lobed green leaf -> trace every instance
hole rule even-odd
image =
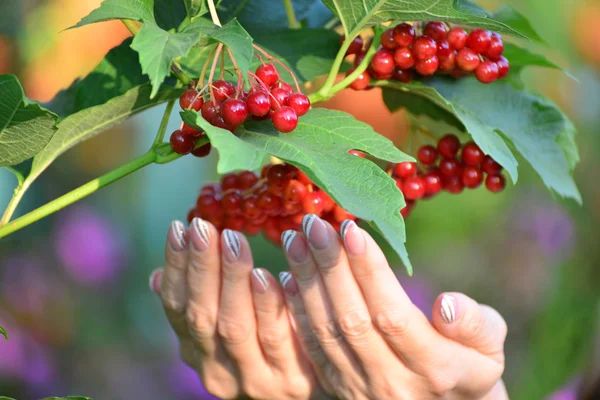
[[[494,11],[491,15],[492,18],[497,21],[503,23],[524,36],[530,39],[541,43],[545,43],[532,26],[528,19],[511,5],[505,4]]]
[[[514,70],[518,70],[523,67],[532,66],[546,67],[563,71],[566,74],[573,79],[576,80],[578,79],[568,71],[549,60],[543,55],[535,53],[532,51],[511,43],[505,43],[503,55],[510,61],[511,68]]]
[[[155,23],[154,12],[154,0],[104,0],[98,8],[94,10],[75,25],[68,29],[71,29],[98,22],[119,19],[126,19]]]

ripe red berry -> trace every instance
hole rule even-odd
[[[439,66],[439,60],[437,56],[433,56],[433,57],[427,60],[419,60],[415,65],[415,69],[420,75],[425,76],[430,76],[434,74],[437,70]]]
[[[503,41],[499,35],[493,35],[491,41],[490,45],[487,50],[484,54],[487,57],[493,60],[495,60],[502,55],[504,50],[504,46]]]
[[[413,47],[413,52],[417,60],[428,60],[435,56],[437,52],[437,44],[432,38],[425,36],[421,36],[415,40]]]
[[[291,85],[286,82],[280,80],[273,85],[271,86],[271,90],[275,89],[276,88],[282,89],[286,91],[290,94],[294,93],[293,92],[293,89]]]
[[[403,188],[403,180],[400,178],[396,177],[392,178],[394,179],[396,186],[401,192]]]
[[[461,177],[457,177],[453,176],[454,177],[444,177],[443,180],[443,189],[448,192],[452,194],[457,194],[461,193],[464,189],[464,186],[462,182]]]
[[[478,29],[474,29],[470,34],[468,40],[468,47],[472,50],[477,53],[485,53],[490,46],[492,37],[491,32],[486,30]]]
[[[458,153],[461,147],[460,140],[454,134],[448,134],[439,140],[438,145],[438,150],[442,157],[450,159],[454,158]]]
[[[417,175],[418,170],[416,163],[412,162],[402,162],[394,166],[394,175],[400,178],[405,179]]]
[[[223,192],[225,192],[231,189],[239,189],[240,185],[239,178],[237,174],[233,173],[231,173],[224,175],[221,179],[221,187]]]
[[[506,181],[503,175],[488,175],[486,178],[485,183],[486,187],[490,192],[497,193],[501,192],[505,187],[506,185]]]
[[[498,67],[499,72],[498,79],[502,79],[503,78],[509,73],[510,67],[509,61],[503,56],[501,56],[496,60],[495,61]]]
[[[460,177],[462,174],[463,168],[459,161],[455,159],[442,159],[439,164],[439,169],[441,174],[444,178],[455,177]]]
[[[233,126],[237,126],[241,124],[245,121],[248,116],[248,108],[246,102],[242,100],[238,99],[228,99],[223,102],[221,108],[221,112],[224,120],[226,124]]]
[[[294,93],[288,97],[288,105],[295,110],[298,117],[302,116],[306,114],[310,108],[310,102],[309,97],[301,93]]]
[[[450,43],[446,40],[444,39],[437,42],[437,51],[436,55],[440,58],[443,57],[447,57],[455,50],[448,44]]]
[[[212,122],[212,125],[219,128],[228,130],[232,132],[233,133],[234,132],[236,127],[228,124],[225,122],[222,115],[217,115]]]
[[[234,85],[230,82],[221,80],[218,80],[212,83],[213,88],[214,100],[216,104],[220,104],[222,102],[226,99],[234,95],[235,91]]]
[[[271,165],[267,171],[267,177],[269,189],[274,188],[281,189],[279,190],[271,191],[277,194],[283,194],[283,190],[284,190],[289,181],[293,179],[293,168],[287,164],[283,163],[279,164]]]
[[[366,54],[367,53],[362,52],[358,54],[357,54],[355,58],[354,57],[353,65],[356,66],[360,64],[363,60]]]
[[[462,50],[467,44],[468,38],[468,33],[464,29],[456,27],[458,28],[453,28],[449,31],[447,35],[447,39],[449,43],[452,48],[458,51]]]
[[[223,221],[223,227],[224,229],[228,229],[236,231],[241,231],[244,227],[245,222],[243,218],[244,217],[239,216],[235,217],[231,216],[227,216]]]
[[[252,91],[248,94],[246,104],[247,102],[248,111],[253,115],[259,117],[267,116],[271,109],[271,104],[269,95],[265,92],[261,90],[255,90],[257,91]]]
[[[275,88],[271,90],[270,102],[272,110],[276,110],[288,104],[290,94],[285,89],[279,88]]]
[[[472,189],[476,188],[481,185],[483,181],[484,175],[482,171],[479,167],[475,166],[468,166],[464,168],[462,175],[462,182],[465,187]]]
[[[369,85],[370,81],[370,76],[368,72],[369,71],[364,71],[350,84],[350,88],[354,89],[355,90],[362,90],[366,89]],[[356,68],[351,68],[346,72],[346,76],[350,75],[355,69]]]
[[[395,65],[394,59],[394,55],[389,50],[385,49],[381,49],[376,52],[370,64],[375,73],[385,75],[393,73]]]
[[[212,123],[218,115],[218,110],[215,106],[213,102],[214,101],[208,101],[203,104],[203,105],[201,109],[201,114],[203,118],[207,121],[212,124]]]
[[[486,155],[482,163],[482,167],[483,171],[489,175],[498,175],[502,172],[503,168],[500,164],[495,161],[491,156],[487,155]]]
[[[283,133],[288,133],[292,131],[297,127],[298,123],[298,117],[294,109],[288,106],[285,106],[278,109],[273,113],[272,118],[273,124],[275,128],[279,131]]]
[[[227,215],[236,215],[241,212],[240,208],[242,201],[242,196],[240,191],[236,189],[232,189],[225,192],[221,201],[221,204],[223,209]]]
[[[348,153],[355,156],[362,158],[366,158],[366,155],[364,153],[357,150],[349,150]]]
[[[181,109],[193,109],[196,111],[200,110],[204,102],[202,98],[198,92],[193,89],[189,89],[184,92],[180,97],[179,102]]]
[[[446,25],[442,22],[438,21],[433,21],[426,24],[424,31],[424,35],[432,38],[436,41],[440,41],[446,39],[447,35],[447,29]]]
[[[339,205],[336,205],[333,210],[333,217],[334,221],[340,224],[346,220],[356,220],[356,217],[354,216]],[[336,229],[337,232],[340,229]]]
[[[369,66],[369,72],[374,79],[379,80],[387,80],[392,78],[394,73],[394,71],[393,71],[389,73],[382,74],[375,71],[371,68]]]
[[[200,213],[200,216],[204,218],[213,215],[215,215],[221,212],[221,208],[220,201],[214,194],[201,194],[197,200],[197,207]]]
[[[464,48],[458,52],[456,60],[458,67],[464,71],[470,72],[476,70],[480,64],[480,60],[479,56],[476,52],[469,48]]]
[[[456,62],[457,52],[453,50],[448,56],[444,57],[438,57],[439,59],[439,70],[445,72],[450,72],[454,70],[456,66]]]
[[[425,196],[430,197],[441,192],[443,186],[443,182],[440,173],[436,171],[432,171],[427,174],[423,177],[425,188]]]
[[[402,70],[406,70],[413,67],[415,63],[415,58],[410,48],[404,47],[395,50],[394,54],[394,58],[395,64],[398,68]]]
[[[398,46],[394,39],[393,32],[393,28],[390,28],[383,33],[381,37],[381,45],[385,48],[389,50],[393,50],[397,48]]]
[[[306,213],[310,213],[314,214],[319,215],[323,212],[324,208],[324,200],[321,192],[317,192],[313,191],[314,192],[307,193],[302,202],[303,208]]]
[[[258,202],[258,206],[268,215],[274,215],[279,212],[282,205],[281,202],[281,197],[275,194],[268,191],[265,191],[259,195]]]
[[[463,146],[462,153],[462,159],[464,163],[469,166],[479,166],[483,163],[485,156],[483,152],[477,144],[473,142],[469,142]]]
[[[414,176],[415,177],[411,177],[404,179],[402,191],[406,199],[413,200],[417,200],[421,198],[425,195],[425,184],[422,178]]]
[[[242,190],[246,190],[250,189],[255,185],[258,180],[257,176],[254,172],[250,171],[243,171],[238,174],[238,176],[239,188]]]
[[[402,210],[401,208],[400,213],[404,219],[408,218],[412,212],[412,211],[416,205],[416,202],[413,200],[406,200],[406,205]]]
[[[201,137],[204,133],[203,131],[199,130],[197,130],[184,123],[183,124],[181,130],[195,138]]]
[[[393,76],[393,79],[400,82],[405,83],[410,83],[412,80],[413,76],[413,72],[410,68],[406,70],[396,69]]]
[[[190,153],[194,147],[195,140],[192,136],[187,133],[180,130],[176,130],[170,135],[170,140],[171,148],[177,153],[183,155]]]
[[[245,196],[241,204],[241,211],[243,216],[248,220],[254,220],[260,218],[262,213],[260,208],[258,205],[258,196],[254,194],[250,194],[252,195]]]
[[[285,202],[290,203],[298,203],[302,201],[306,195],[308,191],[306,185],[302,184],[299,180],[292,180],[288,182],[288,183],[284,191],[284,196]]]
[[[363,46],[363,42],[362,37],[358,36],[353,39],[353,40],[350,45],[347,51],[346,50],[346,55],[348,55],[359,54],[362,50]],[[340,46],[342,45],[345,40],[345,36],[341,36],[340,39]]]
[[[430,145],[426,145],[421,147],[418,151],[417,157],[420,162],[425,165],[433,165],[437,161],[438,155],[438,151],[435,147]]]
[[[270,87],[278,81],[279,75],[276,68],[273,64],[263,64],[257,68],[255,73],[260,80],[268,87]]]
[[[202,158],[208,156],[212,148],[211,143],[207,143],[196,149],[192,150],[191,154],[195,156],[195,157]]]
[[[499,76],[499,70],[498,66],[494,61],[487,60],[482,63],[479,66],[475,71],[476,79],[482,83],[487,84],[491,83],[497,80]]]
[[[415,37],[415,31],[413,26],[409,24],[405,23],[401,23],[394,28],[393,33],[393,37],[395,42],[401,47],[407,47],[413,44]]]

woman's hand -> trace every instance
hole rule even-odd
[[[160,295],[168,318],[180,341],[180,353],[184,361],[198,372],[208,392],[220,398],[229,399],[248,397],[255,399],[289,399],[328,398],[321,390],[309,362],[295,337],[281,291],[275,279],[265,269],[254,269],[249,245],[241,233],[225,230],[221,237],[213,225],[195,218],[189,229],[177,220],[170,226],[166,247],[166,266],[154,272],[150,279],[150,287]]]
[[[507,331],[505,322],[496,311],[459,293],[446,293],[439,296],[434,305],[433,324],[412,304],[390,268],[382,252],[371,237],[351,220],[342,224],[341,241],[331,225],[310,213],[303,219],[303,232],[284,231],[283,243],[292,273],[283,272],[280,278],[285,291],[287,304],[295,320],[297,332],[323,387],[328,393],[344,399],[508,399],[501,378],[504,368],[504,342]]]

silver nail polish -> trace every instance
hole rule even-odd
[[[356,225],[356,223],[352,220],[346,220],[341,224],[340,233],[341,239],[345,241],[345,237],[349,228]]]
[[[286,252],[289,250],[289,247],[293,241],[297,234],[298,233],[292,230],[287,230],[282,233],[282,243],[284,247]]]
[[[309,237],[309,234],[313,224],[318,217],[314,214],[308,214],[303,217],[302,226],[304,233],[307,238]]]
[[[173,235],[177,242],[179,248],[173,250],[182,250],[186,248],[187,244],[187,242],[185,236],[185,227],[181,221],[176,220],[171,223],[171,227],[173,234]]]
[[[253,269],[252,272],[253,274],[258,280],[266,291],[267,287],[268,289],[268,280],[266,275],[262,269]]]
[[[279,273],[279,278],[282,287],[285,288],[285,287],[291,278],[292,276],[290,272],[284,271]]]
[[[230,252],[234,257],[237,260],[240,254],[241,248],[241,244],[240,240],[238,236],[234,231],[227,229],[226,228],[223,232],[226,244]]]
[[[441,316],[445,323],[450,324],[454,321],[455,317],[455,311],[454,300],[451,296],[445,295],[441,299]]]
[[[194,218],[193,222],[192,220],[192,225],[198,234],[198,235],[203,242],[206,246],[209,246],[210,240],[210,231],[208,226],[205,221],[199,218]]]

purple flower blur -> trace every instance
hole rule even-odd
[[[47,305],[48,298],[51,296],[49,284],[49,277],[40,258],[36,256],[25,254],[16,254],[6,258],[2,263],[0,268],[1,274],[0,285],[2,297],[10,304],[14,310],[24,314],[41,314]]]
[[[577,400],[578,396],[578,389],[579,379],[575,379],[546,398],[546,400]]]
[[[429,282],[423,278],[414,276],[410,278],[402,279],[401,282],[403,288],[412,302],[429,318],[431,318],[431,314],[433,303],[435,300],[433,288]]]
[[[198,400],[218,400],[217,398],[209,394],[203,386],[198,374],[191,368],[181,361],[177,360],[168,369],[169,373],[168,377],[169,385],[174,394],[174,398],[192,398]]]
[[[125,263],[125,246],[120,234],[101,214],[91,208],[79,206],[69,209],[63,218],[58,222],[54,232],[54,245],[59,260],[70,275],[81,284],[92,286],[97,286],[108,282],[114,278]]]

